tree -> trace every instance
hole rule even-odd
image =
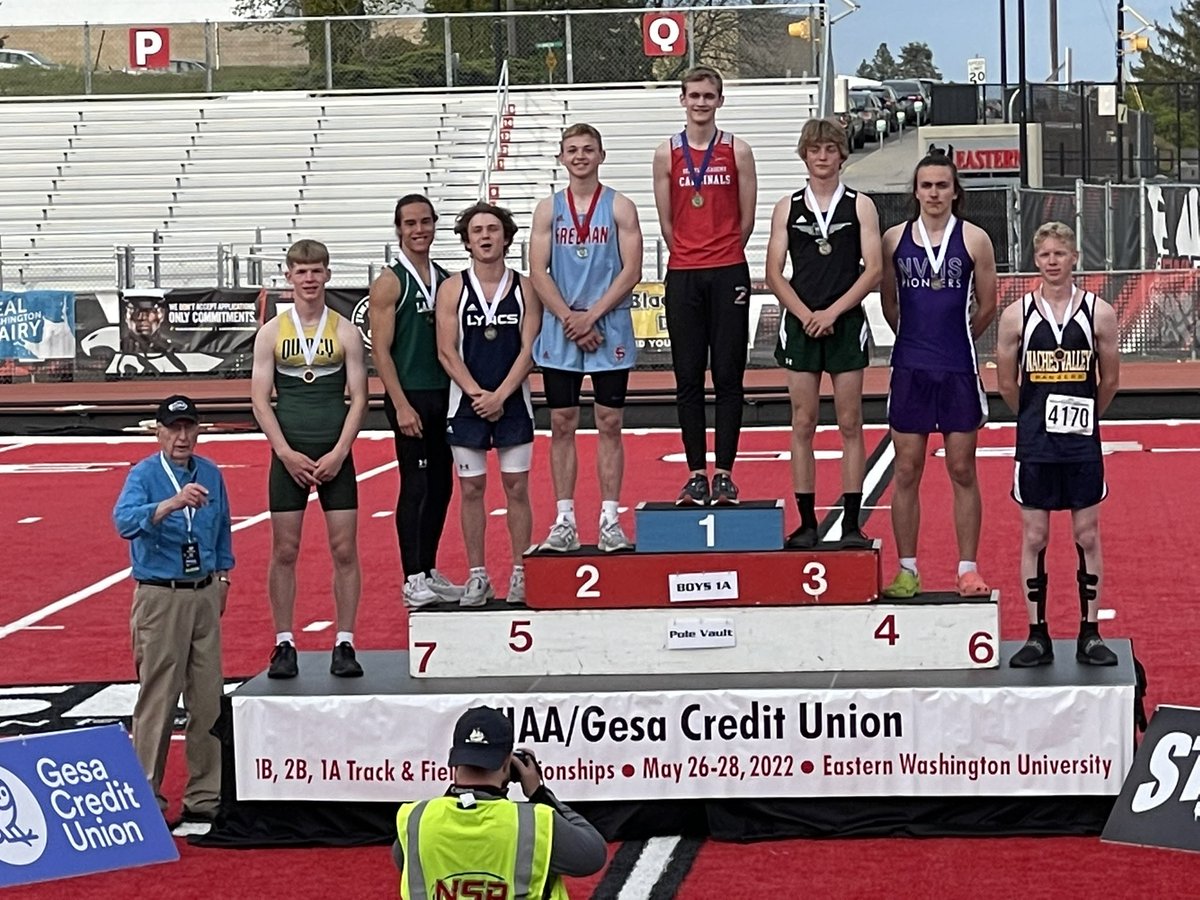
[[[409,0],[237,0],[232,9],[235,15],[245,18],[300,17],[311,18],[345,16],[385,15],[413,9]],[[330,46],[333,63],[346,63],[355,59],[370,36],[370,23],[365,21],[342,21],[330,23]],[[309,22],[291,31],[299,37],[297,43],[308,45],[310,64],[315,67],[325,65],[325,30],[322,22]]]
[[[900,51],[900,58],[896,66],[896,73],[894,77],[910,79],[926,78],[936,80],[942,80],[942,73],[933,65],[933,54],[926,43],[913,41],[903,46]]]
[[[860,64],[856,73],[860,77],[883,81],[897,76],[897,64],[886,43],[881,43],[878,47],[873,58],[870,62],[864,59]]]
[[[1196,85],[1200,78],[1200,0],[1184,0],[1172,14],[1172,24],[1156,24],[1156,44],[1138,54],[1136,63],[1129,68],[1137,82],[1123,99],[1135,108],[1141,104],[1153,117],[1157,138],[1178,147],[1196,147],[1200,141],[1195,114],[1198,99]],[[1134,60],[1132,52],[1127,49],[1126,61]]]

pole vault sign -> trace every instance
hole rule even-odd
[[[1200,709],[1174,706],[1160,706],[1153,717],[1103,832],[1102,840],[1200,852]]]
[[[647,56],[683,56],[687,51],[686,21],[683,14],[663,12],[643,15],[643,39],[644,51]]]
[[[129,33],[129,68],[134,69],[164,69],[168,67],[170,60],[169,28],[130,28]]]

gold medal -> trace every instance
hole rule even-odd
[[[698,192],[693,195],[691,202],[694,207],[699,208],[704,205],[704,200],[701,194]]]
[[[312,368],[307,367],[303,370],[302,379],[307,385],[313,383],[316,379],[316,373]]]

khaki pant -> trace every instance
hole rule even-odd
[[[223,689],[220,628],[220,583],[215,580],[201,590],[167,588],[139,584],[135,590],[130,622],[135,665],[140,688],[132,719],[132,737],[137,757],[154,791],[161,810],[167,807],[161,788],[178,698],[182,692],[187,716],[185,744],[189,776],[182,803],[186,812],[207,815],[216,814],[220,791],[220,741],[209,733],[218,716]]]

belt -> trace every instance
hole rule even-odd
[[[205,588],[211,584],[214,577],[210,574],[198,580],[185,580],[169,579],[165,580],[151,579],[145,579],[137,581],[141,585],[175,589],[180,589],[199,590]]]

